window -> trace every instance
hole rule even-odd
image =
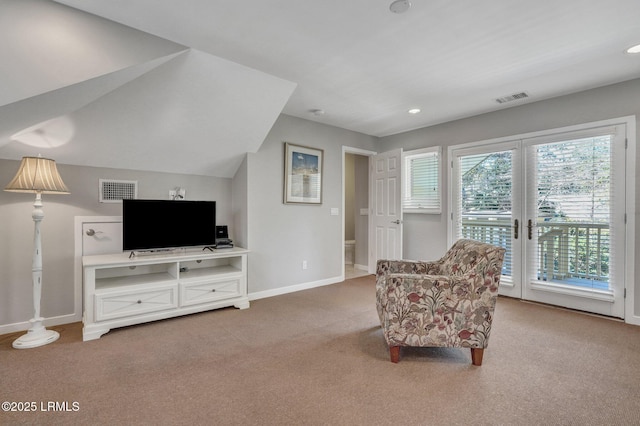
[[[437,214],[441,213],[440,188],[440,147],[434,147],[410,151],[403,154],[404,163],[403,186],[403,208],[405,213],[424,213]]]

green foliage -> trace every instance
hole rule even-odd
[[[563,218],[567,221],[587,221],[608,222],[609,216],[611,157],[609,136],[539,145],[529,149],[536,155],[537,200],[538,218]],[[462,208],[464,213],[483,212],[511,212],[512,174],[512,151],[494,153],[464,157],[462,167]]]
[[[505,212],[511,210],[512,175],[511,159],[512,155],[510,151],[486,155],[470,156],[465,159],[468,169],[462,175],[462,188],[463,194],[462,201],[463,212],[473,212],[488,211]]]

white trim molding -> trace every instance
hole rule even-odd
[[[259,292],[249,293],[248,296],[250,301],[297,292],[323,286],[335,284],[344,281],[344,277],[335,277],[327,279],[284,287],[276,288],[271,290],[267,290]]]

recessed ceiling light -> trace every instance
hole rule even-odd
[[[390,4],[389,8],[391,12],[398,14],[406,12],[411,6],[411,5],[410,1],[406,0],[395,0]]]
[[[408,113],[413,114],[417,114],[421,112],[422,111],[418,108],[413,108],[408,110]]]
[[[633,46],[627,49],[626,52],[630,54],[635,54],[640,53],[640,44]]]
[[[321,109],[313,109],[309,111],[312,114],[316,116],[320,116],[325,114],[325,111]]]

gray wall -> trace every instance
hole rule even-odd
[[[248,175],[247,170],[248,165],[246,155],[232,181],[232,225],[229,229],[230,237],[234,242],[234,244],[240,247],[248,247],[248,195],[247,191],[248,187],[247,182]]]
[[[636,116],[636,130],[640,129],[640,79],[507,109],[417,130],[384,138],[379,141],[378,151],[382,152],[401,147],[407,150],[439,145],[443,146],[443,165],[449,165],[446,147],[459,144],[515,135],[632,115]],[[437,259],[447,250],[447,217],[449,209],[446,203],[446,196],[448,192],[447,171],[443,167],[443,210],[441,215],[426,215],[420,214],[406,215],[404,223],[404,258]],[[640,197],[636,196],[635,216],[636,228],[636,266],[640,261]],[[635,315],[640,315],[640,281],[638,277],[640,271],[636,267],[635,292]],[[636,157],[636,191],[640,190],[640,159]],[[640,148],[636,152],[640,157]]]
[[[330,208],[342,208],[342,145],[373,151],[375,138],[357,133],[281,114],[258,153],[248,154],[248,208],[249,214],[248,247],[251,251],[249,266],[249,292],[264,296],[284,291],[290,286],[329,283],[337,281],[342,275],[344,248],[342,236],[342,210],[337,217],[330,214]],[[284,155],[284,142],[324,149],[323,190],[323,201],[321,205],[292,205],[283,203]],[[302,260],[307,260],[308,269],[302,270]]]
[[[63,165],[58,163],[58,169],[71,195],[43,195],[43,205],[45,216],[41,226],[43,262],[43,283],[41,313],[45,318],[64,317],[74,315],[74,217],[95,215],[106,216],[121,216],[122,204],[99,203],[99,179],[138,180],[138,198],[168,199],[168,191],[178,186],[186,190],[186,199],[197,200],[217,200],[217,222],[221,224],[231,223],[232,216],[231,199],[231,179],[185,175]],[[33,251],[33,222],[31,216],[35,194],[0,192],[0,272],[0,328],[27,321],[34,316],[31,277],[31,266]],[[5,186],[18,171],[19,161],[0,160],[0,180]]]

